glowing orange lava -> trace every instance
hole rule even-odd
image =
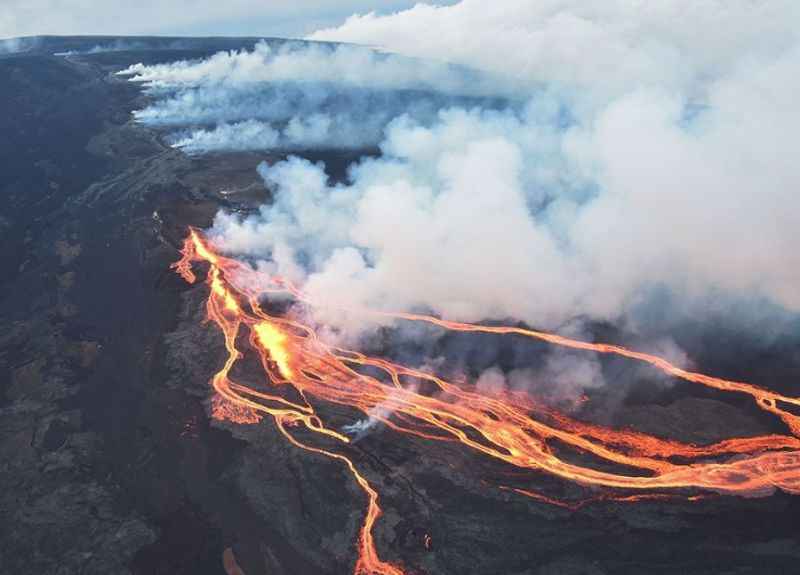
[[[617,355],[644,362],[672,376],[717,389],[750,395],[759,407],[784,421],[790,434],[731,439],[707,446],[689,445],[628,430],[615,430],[576,421],[519,394],[484,395],[423,371],[357,352],[337,348],[322,342],[312,328],[291,318],[268,315],[259,304],[265,296],[281,294],[313,306],[290,282],[266,276],[237,261],[218,254],[197,230],[191,230],[182,249],[183,257],[172,266],[190,284],[196,280],[192,262],[208,263],[209,295],[206,304],[208,317],[221,329],[229,356],[210,382],[217,394],[213,416],[249,424],[269,414],[279,430],[294,446],[343,462],[369,500],[359,539],[355,574],[402,575],[402,568],[379,559],[371,530],[382,514],[378,494],[348,456],[332,449],[313,446],[298,440],[289,428],[299,425],[337,444],[349,444],[349,436],[326,426],[308,399],[351,407],[399,432],[435,441],[453,441],[522,470],[539,470],[582,485],[628,490],[628,494],[612,493],[591,499],[625,501],[673,497],[677,489],[755,496],[771,493],[775,488],[800,495],[800,418],[787,409],[800,406],[800,400],[742,382],[731,381],[684,370],[659,357],[618,346],[580,341],[553,334],[516,327],[487,326],[447,321],[427,315],[404,313],[369,312],[405,321],[424,322],[453,331],[514,334],[570,348]],[[267,376],[267,392],[233,382],[229,373],[242,354],[237,345],[244,336],[257,354]],[[618,465],[623,471],[608,471],[563,459],[564,448]],[[503,488],[521,495],[575,510],[588,502],[564,502],[521,488]],[[386,381],[358,371],[363,365],[386,374]],[[426,394],[402,381],[425,383],[429,390]],[[703,495],[682,495],[692,501]]]

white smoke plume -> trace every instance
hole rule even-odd
[[[276,202],[245,222],[221,213],[215,226],[217,240],[230,251],[266,254],[281,244],[301,254],[307,291],[331,305],[362,305],[406,309],[423,306],[457,319],[518,318],[540,325],[555,325],[580,314],[615,320],[649,287],[668,286],[686,295],[703,295],[709,290],[758,294],[795,311],[800,305],[795,225],[800,212],[793,192],[800,183],[789,138],[800,122],[791,109],[799,88],[790,71],[800,62],[792,52],[768,68],[748,67],[713,84],[705,109],[687,123],[680,100],[638,90],[608,105],[591,125],[561,129],[558,108],[535,99],[523,114],[454,109],[443,111],[437,124],[429,128],[401,118],[391,124],[379,159],[366,160],[352,169],[352,185],[327,186],[322,168],[294,159],[266,170],[267,182],[277,190]]]
[[[39,38],[35,37],[18,37],[16,38],[12,38],[0,39],[0,54],[12,54],[30,51],[31,50],[37,47],[40,42]]]
[[[21,39],[17,38],[6,39],[0,40],[0,54],[7,53],[14,53],[20,51]]]
[[[221,52],[203,61],[183,61],[159,65],[147,66],[136,64],[118,73],[153,88],[165,88],[210,86],[239,87],[268,82],[272,83],[303,82],[330,83],[342,87],[401,90],[426,90],[463,95],[494,95],[511,90],[512,83],[502,76],[474,73],[465,68],[431,60],[402,57],[356,46],[287,42],[282,42],[276,46],[261,40],[250,50]]]
[[[205,61],[128,69],[160,99],[137,115],[140,120],[168,124],[213,124],[190,131],[178,142],[189,151],[315,146],[313,136],[291,134],[291,123],[318,113],[319,125],[358,127],[353,121],[391,110],[362,141],[380,140],[381,155],[353,165],[346,183],[329,182],[322,167],[296,157],[260,169],[275,201],[247,218],[220,212],[211,235],[225,251],[268,261],[266,267],[297,280],[314,300],[325,306],[431,310],[454,320],[515,319],[545,327],[559,326],[577,317],[618,321],[657,290],[669,290],[683,307],[700,298],[765,299],[791,312],[800,311],[799,173],[792,142],[800,127],[796,104],[800,99],[800,4],[791,1],[630,3],[620,0],[598,4],[567,0],[487,2],[464,0],[452,6],[421,5],[389,16],[355,15],[340,27],[316,32],[311,39],[368,44],[392,53],[377,53],[342,46],[277,49],[262,43],[253,51],[224,53]],[[356,94],[363,90],[388,92],[391,106],[369,105],[362,117]],[[360,138],[340,127],[317,139],[334,148]],[[415,90],[435,92],[420,114],[408,110],[416,99],[397,96]],[[320,321],[342,322],[342,318],[320,309]]]
[[[356,442],[368,435],[372,431],[383,421],[387,420],[394,411],[394,404],[400,399],[394,391],[390,390],[388,398],[371,408],[367,413],[367,417],[346,425],[342,426],[341,431],[349,435],[353,438],[353,442]],[[411,385],[406,388],[409,392],[413,393],[417,391],[417,386]]]
[[[221,52],[204,61],[186,61],[152,66],[134,65],[119,73],[145,85],[156,99],[149,107],[135,112],[135,119],[148,125],[177,127],[192,126],[172,135],[173,145],[193,154],[225,150],[291,150],[315,148],[362,148],[378,146],[387,123],[401,114],[409,115],[421,122],[431,123],[439,109],[449,105],[504,104],[508,99],[496,97],[502,83],[496,78],[440,63],[419,61],[352,46],[331,46],[290,42],[273,46],[262,40],[251,50]]]
[[[290,151],[316,149],[361,149],[377,146],[383,137],[383,130],[392,118],[386,110],[360,116],[349,113],[326,114],[310,110],[308,114],[294,115],[278,127],[271,123],[252,119],[231,123],[221,123],[212,128],[200,128],[175,134],[171,145],[190,154],[198,154],[220,151],[284,150]]]
[[[579,399],[585,391],[602,387],[606,384],[600,361],[595,354],[578,354],[556,348],[549,351],[545,358],[544,365],[537,369],[531,368],[514,369],[506,373],[499,366],[492,366],[481,373],[475,383],[477,391],[487,395],[494,395],[509,391],[523,391],[532,392],[539,399],[568,410],[578,407],[580,403]]]

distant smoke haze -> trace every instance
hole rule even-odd
[[[0,54],[10,54],[14,53],[25,52],[34,48],[38,45],[39,40],[36,38],[10,38],[6,39],[0,39]]]
[[[88,49],[82,50],[71,50],[63,52],[57,52],[53,55],[60,56],[88,55],[123,51],[152,49],[151,45],[144,41],[130,40],[114,40],[116,41],[104,44],[97,44]],[[163,46],[163,49],[179,49],[185,46],[184,42],[177,40]]]

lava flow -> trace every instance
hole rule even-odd
[[[210,291],[206,304],[208,317],[222,330],[228,355],[223,367],[211,378],[216,395],[213,416],[251,424],[265,415],[272,417],[279,431],[295,446],[343,462],[369,500],[359,537],[355,574],[402,575],[404,570],[379,558],[373,539],[372,528],[382,513],[377,492],[345,453],[302,443],[290,430],[299,425],[338,444],[350,443],[348,436],[326,425],[311,400],[352,407],[396,431],[435,441],[453,441],[522,470],[537,470],[583,485],[628,490],[628,494],[596,497],[630,501],[668,497],[670,490],[683,489],[726,494],[763,495],[778,489],[800,495],[800,418],[788,409],[800,406],[800,400],[745,383],[726,380],[682,369],[659,357],[617,346],[579,341],[552,334],[515,327],[487,326],[447,321],[430,316],[405,313],[372,312],[405,321],[427,322],[448,330],[518,335],[572,348],[617,355],[644,362],[672,376],[717,389],[750,395],[759,407],[779,417],[789,430],[787,434],[731,439],[707,446],[689,445],[628,430],[613,430],[573,420],[520,395],[485,395],[422,370],[325,344],[311,327],[291,318],[267,314],[260,305],[266,297],[280,295],[313,307],[301,291],[282,279],[267,277],[244,264],[218,254],[197,230],[191,230],[182,249],[183,258],[172,266],[189,283],[196,281],[192,262],[207,262]],[[267,375],[267,392],[234,382],[229,373],[243,354],[237,346],[245,336]],[[601,470],[561,458],[564,448],[617,465],[629,472]],[[554,500],[525,489],[509,488],[514,493],[576,509],[580,506]],[[386,375],[385,380],[363,373],[365,367]],[[403,385],[410,380],[420,385]]]

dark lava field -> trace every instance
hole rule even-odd
[[[366,498],[340,463],[291,446],[268,419],[257,425],[239,426],[210,419],[210,379],[226,355],[221,334],[204,320],[205,284],[188,285],[170,269],[189,226],[207,227],[219,208],[248,212],[269,199],[255,166],[282,159],[279,154],[243,153],[191,157],[165,144],[162,135],[133,122],[131,112],[146,103],[140,87],[113,74],[132,64],[202,58],[219,50],[253,46],[255,39],[139,39],[127,49],[82,55],[53,55],[82,50],[117,39],[43,37],[22,53],[0,55],[0,428],[0,574],[336,575],[352,573]],[[409,574],[456,575],[792,574],[800,572],[800,498],[779,492],[767,497],[745,498],[712,494],[702,500],[596,501],[573,511],[517,495],[497,485],[512,485],[583,497],[587,490],[544,474],[522,473],[446,442],[432,442],[380,429],[348,447],[349,456],[380,493],[384,513],[375,528],[376,546],[383,559],[402,565]],[[777,424],[746,400],[675,382],[643,393],[597,392],[581,414],[592,421],[697,443],[774,432]],[[780,338],[756,344],[731,330],[684,327],[672,336],[694,354],[698,370],[789,391],[800,376],[799,342]],[[331,178],[342,178],[353,157],[318,151],[305,156],[325,160]],[[603,364],[609,380],[629,367],[622,361]],[[607,325],[597,331],[621,338]]]

